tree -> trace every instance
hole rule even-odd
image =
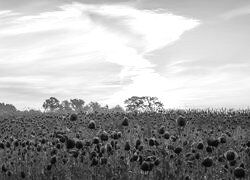
[[[60,106],[60,110],[64,111],[69,112],[73,110],[71,107],[71,103],[67,100],[65,100],[61,102]]]
[[[17,111],[16,107],[14,105],[10,104],[0,103],[0,112],[13,112]]]
[[[81,99],[71,99],[70,102],[71,102],[71,106],[73,109],[74,110],[78,112],[81,111],[83,111],[84,107],[85,101]]]
[[[54,97],[50,97],[48,100],[47,98],[43,104],[43,108],[46,110],[53,111],[57,109],[57,107],[58,109],[60,105],[59,100]]]
[[[125,100],[124,102],[126,105],[126,110],[130,112],[132,111],[141,112],[157,112],[163,110],[163,103],[160,102],[157,97],[144,96],[140,97],[136,96],[132,96],[132,97]]]

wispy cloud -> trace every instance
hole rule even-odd
[[[245,6],[243,7],[234,9],[227,12],[223,13],[220,17],[227,20],[238,17],[248,15],[250,15],[250,6]]]
[[[45,98],[55,96],[62,100],[77,97],[88,101],[92,100],[113,105],[120,104],[128,97],[134,95],[147,95],[158,96],[164,103],[168,107],[221,106],[228,106],[245,105],[250,101],[249,68],[249,39],[248,32],[250,28],[248,21],[249,8],[248,3],[241,3],[230,1],[232,3],[219,2],[198,3],[193,1],[184,5],[177,2],[155,1],[153,3],[144,1],[127,3],[107,0],[103,2],[90,1],[86,4],[82,3],[61,4],[65,1],[27,1],[28,5],[22,2],[17,5],[12,2],[7,6],[1,6],[0,15],[0,100],[9,103],[13,103],[19,107],[30,106],[40,107]],[[184,17],[186,15],[200,20]],[[175,12],[182,16],[178,16],[170,12]],[[158,6],[164,9],[153,9]],[[215,16],[217,21],[211,21]],[[223,18],[229,20],[224,22]],[[222,14],[219,19],[218,14]],[[3,7],[7,7],[5,11]]]
[[[2,18],[7,17],[20,15],[20,13],[17,13],[10,10],[2,10],[4,11],[0,11],[0,18]]]
[[[34,88],[43,94],[43,99],[45,95],[55,95],[66,98],[74,95],[84,96],[88,92],[92,92],[91,98],[104,96],[108,99],[105,102],[114,104],[122,102],[126,97],[143,92],[148,95],[163,94],[166,88],[162,84],[169,82],[154,70],[154,63],[146,58],[148,54],[160,49],[178,40],[184,32],[198,26],[200,22],[196,20],[174,15],[167,12],[152,10],[140,10],[128,5],[106,5],[74,3],[60,6],[58,11],[43,12],[35,15],[23,15],[9,11],[4,11],[0,12],[0,17],[11,13],[16,16],[9,18],[1,19],[5,24],[0,30],[0,52],[1,57],[0,64],[12,70],[16,69],[16,73],[12,71],[11,75],[1,73],[0,79],[2,87],[9,84],[8,88],[1,88],[1,92],[12,88],[11,83],[24,83],[23,80],[27,78],[27,74],[34,78],[29,78],[28,86],[20,86],[25,89]],[[114,89],[111,89],[103,84],[107,79],[117,83],[109,85]],[[117,99],[118,94],[122,95]],[[101,89],[101,92],[96,90]]]

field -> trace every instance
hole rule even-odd
[[[158,180],[176,180],[181,179],[185,180],[226,179],[250,179],[250,111],[244,110],[240,111],[218,110],[170,110],[160,113],[97,113],[87,114],[81,113],[75,114],[26,112],[21,113],[5,114],[0,117],[0,179],[7,180],[13,179],[56,180],[85,180],[89,179],[96,180],[112,179],[135,180],[151,179]]]

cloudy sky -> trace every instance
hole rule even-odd
[[[123,103],[125,99],[133,95],[143,96],[141,95],[157,96],[167,108],[228,107],[240,108],[249,107],[250,101],[250,2],[245,0],[220,0],[216,1],[200,0],[97,0],[21,0],[0,0],[0,101],[14,104],[18,109],[33,108],[40,108],[44,100],[52,96],[56,97],[60,100],[75,98],[81,98],[87,102],[95,101],[112,106]]]

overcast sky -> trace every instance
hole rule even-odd
[[[95,101],[112,106],[123,103],[126,98],[134,95],[141,96],[145,95],[156,96],[162,101],[167,108],[228,107],[240,108],[249,107],[250,101],[250,2],[245,0],[219,0],[215,1],[201,0],[132,0],[128,1],[118,0],[80,0],[76,1],[66,0],[0,0],[0,101],[13,104],[19,109],[32,108],[40,108],[45,99],[53,96],[61,100],[75,98],[81,98],[87,102]]]

